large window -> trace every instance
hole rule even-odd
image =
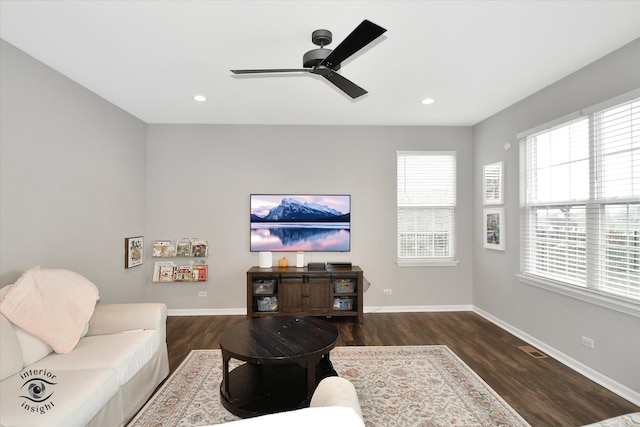
[[[448,265],[455,262],[455,222],[456,200],[456,153],[449,151],[435,151],[413,152],[398,151],[397,156],[397,247],[398,265],[419,265],[437,262]]]
[[[623,102],[618,101],[599,106],[543,129],[523,135],[520,141],[521,225],[521,268],[523,274],[573,286],[631,301],[640,301],[640,97],[635,93]]]

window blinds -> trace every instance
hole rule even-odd
[[[397,225],[398,259],[423,258],[453,259],[455,255],[455,217],[456,195],[456,152],[397,152]]]
[[[640,97],[606,108],[527,136],[521,139],[521,256],[523,273],[536,275],[633,300],[640,300]]]

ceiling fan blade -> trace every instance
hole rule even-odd
[[[368,93],[367,91],[352,82],[334,71],[328,74],[322,76],[333,84],[352,98],[355,99],[359,97]]]
[[[239,70],[229,70],[235,74],[252,74],[271,73],[275,73],[298,72],[308,72],[311,70],[306,68],[300,69],[261,69]]]
[[[364,20],[319,64],[334,69],[345,60],[352,55],[370,43],[384,33],[387,30],[367,20]]]

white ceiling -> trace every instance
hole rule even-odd
[[[640,37],[640,1],[237,1],[57,1],[0,1],[0,37],[147,123],[284,124],[385,125],[473,125],[631,41]],[[311,43],[311,31],[322,28],[332,30],[334,42],[328,48],[334,48],[365,18],[387,29],[383,36],[342,64],[341,74],[370,92],[354,101],[320,77],[308,73],[280,75],[233,76],[229,68],[300,68],[304,52],[317,47]],[[208,101],[200,104],[191,99],[194,94],[206,94]],[[420,101],[426,97],[435,97],[436,103],[425,107]]]

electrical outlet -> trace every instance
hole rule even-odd
[[[206,297],[208,296],[208,292],[206,291],[199,291],[198,294],[199,297]]]
[[[595,343],[593,339],[585,336],[582,336],[582,344],[587,347],[593,349],[595,348]]]
[[[384,295],[392,295],[392,289],[384,289],[383,291]]]

